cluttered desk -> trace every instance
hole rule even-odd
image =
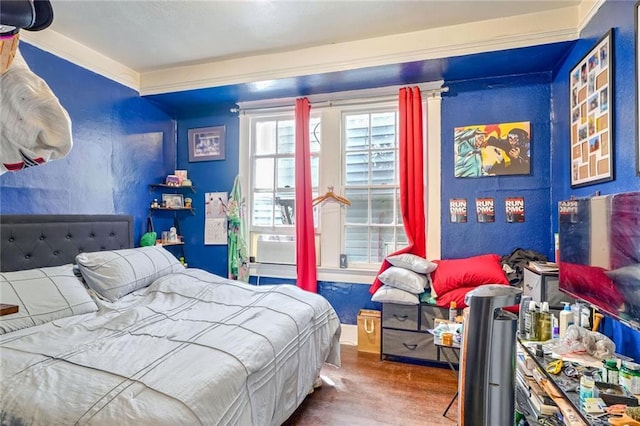
[[[609,360],[602,361],[587,355],[558,356],[543,348],[541,343],[518,339],[517,368],[516,372],[517,394],[516,399],[518,408],[527,421],[521,424],[560,425],[593,425],[597,426],[612,425],[640,426],[640,411],[638,398],[628,391],[627,386],[632,386],[625,378],[620,376],[620,370],[631,371],[639,364],[626,361],[613,362]],[[640,379],[640,369],[637,376],[629,375],[633,380]],[[620,385],[620,377],[625,386]]]

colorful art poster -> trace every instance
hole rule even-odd
[[[520,223],[525,222],[525,216],[524,197],[509,197],[505,199],[505,205],[506,219],[507,223]]]
[[[530,122],[512,122],[508,123],[477,125],[472,125],[454,128],[454,177],[475,177],[509,175],[530,175],[530,157],[531,147]]]
[[[467,202],[465,198],[450,198],[450,221],[453,223],[467,223]]]
[[[476,203],[477,219],[479,223],[488,223],[495,222],[495,207],[493,198],[477,198]]]

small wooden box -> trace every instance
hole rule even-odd
[[[19,307],[18,305],[6,304],[0,304],[0,316],[3,316],[13,314],[18,312],[19,311]]]
[[[381,312],[376,310],[360,309],[357,319],[358,335],[358,351],[379,354],[381,350]]]

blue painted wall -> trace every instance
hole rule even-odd
[[[550,85],[551,75],[539,74],[534,78],[528,77],[525,83],[502,86],[493,88],[466,86],[463,92],[453,84],[449,95],[442,100],[442,162],[441,166],[442,182],[442,258],[460,258],[485,253],[508,254],[517,248],[531,249],[552,257],[553,240],[551,231],[549,197],[550,189]],[[531,174],[525,175],[467,178],[454,178],[454,128],[471,125],[493,124],[527,121],[531,123]],[[506,223],[504,202],[506,197],[523,196],[525,201],[525,223]],[[494,223],[478,223],[475,211],[475,200],[482,197],[493,197],[496,214]],[[468,223],[451,223],[449,219],[449,198],[463,198],[467,199]]]
[[[635,86],[635,12],[634,2],[626,1],[607,1],[580,34],[580,38],[558,71],[551,86],[551,95],[553,107],[553,117],[551,163],[552,186],[551,191],[551,207],[553,232],[557,232],[557,203],[572,196],[583,197],[592,195],[597,191],[606,194],[640,190],[640,176],[636,176],[636,147],[638,142],[636,134],[637,120]],[[615,98],[613,103],[614,109],[614,181],[572,189],[570,185],[569,134],[570,125],[569,90],[569,72],[610,28],[614,28],[614,76]],[[606,334],[614,338],[618,352],[640,360],[640,333],[632,330],[615,320],[605,317],[602,328]]]
[[[205,194],[209,192],[223,192],[230,193],[235,178],[238,173],[239,157],[239,122],[237,113],[231,113],[230,108],[236,104],[223,104],[215,109],[207,109],[194,113],[189,117],[178,119],[178,168],[188,170],[188,175],[197,189],[197,193],[192,195],[195,212],[194,216],[186,216],[182,224],[182,228],[186,244],[185,248],[187,262],[190,267],[200,268],[225,277],[228,275],[227,260],[227,245],[204,245],[205,201]],[[212,126],[225,126],[226,140],[225,159],[205,162],[189,162],[188,139],[188,130],[194,128],[210,127]]]
[[[134,216],[136,241],[144,230],[150,198],[148,183],[159,182],[175,165],[175,121],[155,105],[139,96],[137,92],[25,43],[21,41],[20,50],[33,72],[45,80],[71,117],[74,145],[68,157],[44,165],[0,176],[0,213],[53,214],[130,214]]]

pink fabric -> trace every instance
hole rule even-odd
[[[311,163],[309,132],[310,111],[311,107],[307,98],[296,99],[295,118],[296,127],[295,164],[295,201],[296,249],[297,286],[311,292],[317,293],[317,282],[316,259],[312,200]]]
[[[421,93],[418,87],[400,89],[399,98],[400,137],[399,152],[400,202],[404,227],[408,240],[408,246],[392,254],[411,253],[426,259],[426,244],[424,198],[423,122]],[[382,284],[377,276],[370,289],[370,294],[374,294]],[[380,268],[378,275],[391,266],[385,258]]]

